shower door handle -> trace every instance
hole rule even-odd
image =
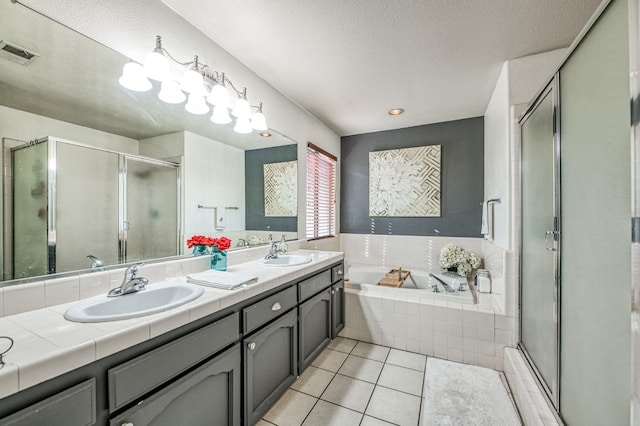
[[[546,231],[545,236],[545,249],[548,251],[557,251],[557,248],[555,243],[557,240],[557,235],[559,235],[559,231]],[[553,237],[551,243],[551,247],[549,247],[549,238],[550,234]]]

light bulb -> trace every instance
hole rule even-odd
[[[229,94],[228,89],[224,86],[220,84],[214,85],[210,94],[207,99],[208,102],[213,105],[228,108],[230,107],[229,98]]]
[[[251,114],[250,110],[250,106],[247,100],[242,98],[238,98],[235,103],[234,108],[232,112],[232,115],[238,118],[244,118],[249,119]]]
[[[213,113],[211,119],[211,121],[217,124],[227,124],[231,122],[231,118],[226,107],[221,106],[217,105],[213,109]]]
[[[209,108],[206,103],[203,95],[195,93],[191,93],[188,97],[188,101],[186,105],[185,104],[185,109],[189,112],[193,114],[200,115],[205,114],[209,112]]]
[[[250,119],[245,117],[246,118],[239,117],[236,121],[235,128],[234,126],[234,131],[240,134],[246,134],[251,133],[253,129],[252,129],[250,121]]]
[[[266,124],[266,119],[263,113],[259,111],[255,113],[254,113],[251,119],[251,125],[253,129],[261,131],[265,130],[269,129],[268,128]]]
[[[151,82],[148,80],[143,71],[143,67],[139,64],[135,62],[129,62],[124,65],[122,74],[118,81],[124,87],[133,91],[144,92],[150,90],[152,86]]]
[[[160,49],[156,49],[147,55],[144,64],[144,70],[148,78],[159,81],[163,81],[169,77],[169,62]]]
[[[178,83],[174,80],[170,79],[165,79],[161,84],[161,89],[158,95],[159,99],[166,103],[173,104],[178,104],[184,102],[186,98],[185,94],[181,91]]]
[[[181,84],[181,89],[188,93],[193,93],[201,95],[205,93],[203,81],[203,77],[201,73],[192,68],[185,72]]]

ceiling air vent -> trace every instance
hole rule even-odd
[[[0,57],[19,64],[22,65],[28,65],[36,59],[39,55],[14,44],[5,40],[0,40]]]

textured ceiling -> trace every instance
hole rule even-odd
[[[484,115],[502,64],[506,60],[568,46],[574,39],[602,0],[481,0],[324,0],[320,1],[282,0],[245,0],[241,1],[199,0],[161,0],[279,90],[313,114],[342,136]],[[387,116],[387,110],[403,106],[407,113],[395,117]]]

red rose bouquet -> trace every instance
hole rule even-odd
[[[215,239],[212,238],[207,236],[198,235],[194,235],[194,236],[187,240],[187,247],[190,248],[200,245],[209,247],[215,244]]]
[[[222,237],[218,238],[214,238],[212,244],[214,247],[218,248],[219,251],[224,251],[230,248],[231,244],[231,240],[229,238],[225,237]]]

